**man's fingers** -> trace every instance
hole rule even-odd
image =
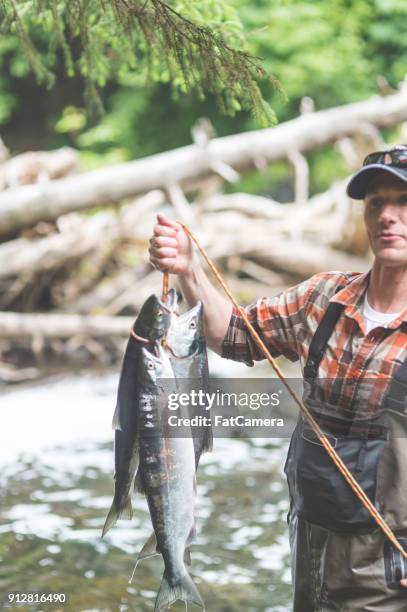
[[[407,588],[407,579],[404,579],[400,580],[400,585],[405,588]]]
[[[154,232],[153,232],[155,236],[166,237],[175,237],[176,235],[176,229],[160,224],[156,224],[154,227]]]
[[[157,269],[161,271],[171,270],[173,267],[176,261],[176,259],[172,257],[161,258],[157,258],[153,256],[150,256],[150,263]]]
[[[177,231],[182,228],[181,227],[178,223],[173,221],[163,214],[158,212],[157,216],[157,220],[158,224],[172,228]]]
[[[154,236],[149,240],[151,247],[155,248],[164,247],[178,248],[177,247],[177,242],[176,238],[161,236]]]
[[[166,257],[170,257],[175,259],[177,255],[177,249],[176,249],[169,247],[163,247],[157,248],[152,246],[149,250],[152,256],[158,259],[161,259]]]
[[[150,262],[156,270],[160,271],[164,271],[165,269],[162,265],[162,260],[151,255],[150,254],[149,260]]]

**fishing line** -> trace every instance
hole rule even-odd
[[[133,579],[139,562],[139,559],[137,560],[132,573],[130,578],[128,582],[128,584],[132,584]]]
[[[164,272],[163,273],[162,293],[162,300],[164,300],[168,292],[169,288],[169,273],[170,272],[166,271]]]
[[[198,240],[190,228],[181,222],[179,222],[187,234],[195,244],[197,248],[234,306],[237,309],[254,341],[268,361],[310,425],[321,443],[336,466],[363,505],[396,549],[407,559],[407,553],[397,539],[394,533],[344,463],[331,444],[306,406],[291,387],[263,341],[250,322],[244,309],[240,306],[227,286],[222,276],[213,263],[205,250],[200,244]]]

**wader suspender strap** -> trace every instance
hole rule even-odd
[[[326,349],[330,337],[343,309],[343,304],[331,302],[328,307],[312,339],[309,349],[307,361],[304,370],[304,378],[310,382],[316,378],[317,376],[319,366]],[[343,286],[339,286],[334,293],[336,293],[343,289]]]
[[[339,318],[343,308],[342,304],[331,301],[312,339],[309,350],[308,357],[304,370],[304,378],[311,383],[317,376],[319,366],[326,349],[329,339]],[[402,412],[407,411],[407,357],[399,368],[395,373],[384,401],[385,407]],[[335,293],[339,292],[343,287],[341,286],[336,289]]]
[[[385,401],[386,407],[404,413],[407,411],[407,357],[395,374],[392,381]]]

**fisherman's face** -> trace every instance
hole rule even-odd
[[[397,177],[381,171],[370,184],[365,199],[364,219],[371,247],[377,261],[386,266],[407,266],[407,184]]]

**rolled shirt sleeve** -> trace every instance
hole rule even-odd
[[[299,357],[299,350],[298,335],[306,319],[306,308],[309,295],[312,291],[316,281],[316,276],[312,278],[286,290],[275,297],[271,298],[262,297],[255,303],[245,308],[245,312],[256,330],[270,351],[273,357],[283,356],[292,361],[297,361]],[[257,346],[247,330],[245,323],[238,310],[234,307],[227,332],[222,345],[222,357],[245,363],[253,367],[254,362],[265,358],[262,352]]]

